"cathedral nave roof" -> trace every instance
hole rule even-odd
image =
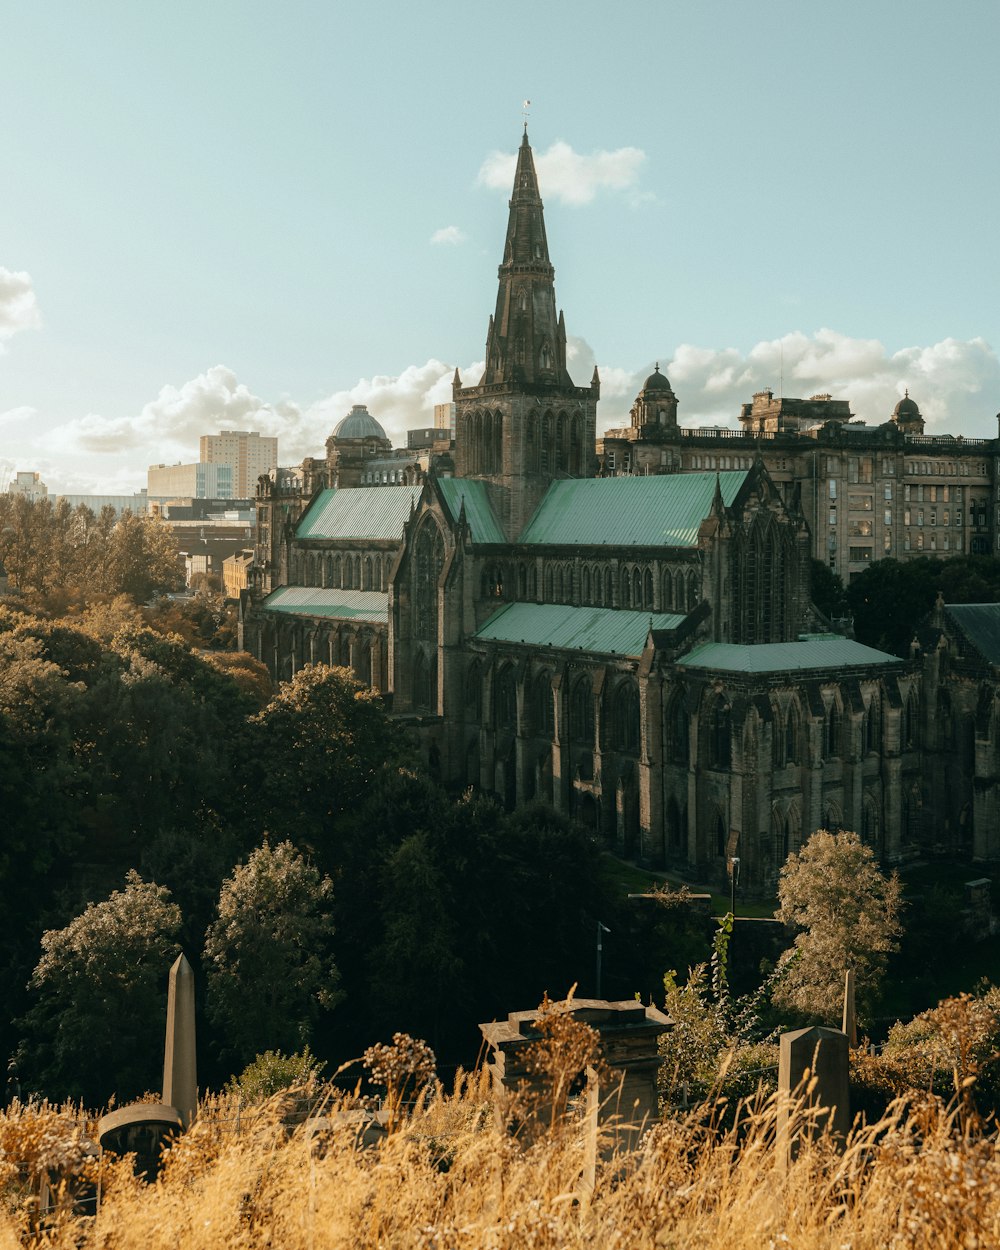
[[[476,634],[479,639],[612,655],[638,657],[644,649],[650,628],[657,630],[674,630],[687,618],[682,614],[655,614],[643,611],[518,602],[506,605],[496,612]]]
[[[711,512],[717,480],[726,506],[731,506],[750,471],[739,471],[583,479],[553,482],[519,539],[520,543],[575,546],[586,545],[668,547],[695,547],[701,523]]]
[[[302,516],[296,531],[297,539],[347,539],[400,541],[404,526],[419,498],[421,488],[402,485],[386,486],[332,488],[321,491]]]

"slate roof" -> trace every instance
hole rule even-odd
[[[277,589],[265,598],[260,605],[260,610],[304,616],[315,616],[336,619],[353,619],[382,623],[388,623],[388,594],[383,592],[310,587],[285,586]]]
[[[387,486],[328,489],[320,492],[301,518],[296,531],[297,538],[381,540],[401,541],[404,525],[420,495],[420,487],[394,485]]]
[[[614,477],[553,482],[518,541],[533,544],[680,547],[695,546],[700,525],[710,511],[718,478],[724,503],[730,506],[748,475],[747,470],[712,473],[682,473],[644,477]]]
[[[608,655],[639,656],[645,645],[649,629],[666,630],[674,629],[684,621],[685,616],[603,608],[527,603],[511,603],[501,608],[481,627],[476,636],[481,639],[589,652]]]
[[[486,484],[478,480],[447,478],[440,478],[437,484],[453,518],[457,521],[464,500],[465,508],[473,542],[477,544],[506,544],[506,538],[496,518],[489,500]]]
[[[971,644],[988,663],[1000,665],[1000,604],[979,604],[946,605],[945,609],[949,617],[954,621]]]
[[[748,645],[717,643],[702,644],[677,661],[678,667],[751,674],[830,669],[902,663],[898,658],[835,634],[812,637],[805,641],[783,643]]]

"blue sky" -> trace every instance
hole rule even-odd
[[[996,3],[589,3],[282,3],[48,3],[6,3],[0,21],[0,470],[39,469],[53,490],[134,490],[151,462],[196,459],[198,434],[226,427],[278,433],[283,463],[315,453],[352,402],[365,402],[393,434],[427,421],[456,364],[473,381],[494,300],[513,153],[520,139],[522,99],[531,98],[529,132],[536,155],[560,306],[565,310],[577,381],[586,382],[595,359],[605,381],[599,429],[622,422],[640,380],[659,359],[678,393],[682,422],[735,421],[739,404],[765,384],[793,395],[825,391],[850,399],[858,416],[882,421],[907,385],[936,430],[993,436],[1000,403],[1000,250],[996,220],[1000,194],[1000,6]]]

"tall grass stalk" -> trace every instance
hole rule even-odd
[[[535,1135],[515,1132],[516,1110],[498,1110],[484,1074],[459,1075],[455,1089],[421,1098],[396,1131],[374,1148],[360,1149],[350,1104],[331,1101],[324,1109],[327,1129],[285,1122],[281,1097],[241,1121],[239,1133],[225,1100],[206,1103],[193,1129],[174,1144],[157,1181],[147,1186],[133,1178],[127,1160],[85,1164],[93,1181],[101,1170],[102,1202],[97,1219],[81,1216],[67,1200],[42,1227],[25,1216],[23,1187],[15,1193],[12,1154],[6,1154],[7,1207],[0,1215],[0,1250],[19,1245],[127,1250],[237,1250],[242,1247],[314,1250],[335,1247],[429,1250],[551,1250],[578,1247],[696,1250],[897,1250],[927,1246],[982,1250],[1000,1244],[1000,1157],[995,1134],[981,1126],[974,1132],[939,1100],[926,1095],[894,1102],[879,1123],[858,1126],[840,1151],[828,1137],[803,1134],[801,1148],[790,1162],[777,1144],[777,1100],[760,1096],[741,1105],[737,1115],[714,1121],[702,1111],[658,1123],[634,1152],[613,1154],[606,1125],[592,1192],[581,1202],[581,1182],[587,1163],[587,1123],[575,1105]],[[8,1152],[18,1150],[18,1126],[0,1116],[0,1137]],[[27,1143],[37,1142],[22,1108],[21,1129]],[[803,1128],[813,1113],[801,1106],[793,1114]]]

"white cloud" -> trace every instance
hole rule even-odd
[[[467,236],[458,226],[452,225],[441,228],[434,232],[430,239],[431,243],[437,245],[441,244],[456,245],[460,244],[466,241]]]
[[[146,404],[138,414],[110,418],[92,412],[56,428],[48,437],[48,443],[62,450],[117,454],[141,449],[151,462],[177,460],[192,461],[197,459],[199,436],[226,428],[249,428],[268,434],[277,433],[282,427],[294,429],[300,417],[299,410],[292,404],[273,405],[253,394],[246,385],[238,382],[233,372],[223,365],[216,365],[179,387],[168,385],[163,387],[156,399]]]
[[[0,344],[22,330],[41,327],[42,322],[40,311],[30,275],[25,272],[14,272],[0,266]]]
[[[649,197],[636,191],[640,170],[647,156],[640,148],[624,147],[610,151],[602,150],[587,154],[577,153],[565,141],[557,141],[547,151],[533,154],[542,198],[554,198],[568,204],[579,205],[591,202],[599,191],[632,192],[632,198],[641,200]],[[478,181],[489,188],[510,192],[516,168],[516,155],[493,151],[483,163],[478,174]]]
[[[855,338],[824,328],[811,336],[797,331],[778,339],[759,342],[748,351],[681,344],[663,366],[679,399],[681,424],[738,424],[739,407],[757,391],[770,387],[777,394],[806,398],[819,392],[850,401],[852,413],[872,425],[886,421],[907,387],[927,422],[927,433],[960,433],[970,437],[996,437],[994,415],[1000,407],[1000,358],[982,337],[968,340],[945,339],[928,347],[908,347],[891,353],[879,340]],[[615,396],[602,384],[602,395],[616,402],[602,405],[599,422],[602,429],[621,425],[627,418],[628,407],[653,365],[653,361],[630,374],[623,394],[619,372],[601,368],[602,381],[618,376]]]
[[[303,418],[312,433],[313,443],[301,454],[318,455],[331,431],[355,404],[364,404],[383,427],[395,446],[404,445],[406,430],[433,424],[434,405],[451,401],[455,365],[432,359],[421,365],[410,366],[397,375],[380,375],[361,379],[350,389],[337,391],[310,407]],[[477,383],[485,365],[480,361],[460,368],[460,375],[465,385]]]
[[[455,365],[432,359],[396,373],[364,378],[304,408],[289,400],[270,402],[256,395],[225,366],[216,365],[180,386],[166,386],[134,416],[106,418],[92,413],[38,436],[40,414],[25,405],[0,414],[5,457],[17,457],[17,468],[39,470],[52,491],[71,493],[129,493],[144,482],[149,463],[197,460],[199,435],[225,428],[253,429],[278,437],[280,463],[291,466],[306,456],[322,457],[327,437],[354,404],[366,404],[396,446],[405,445],[406,430],[432,424],[434,404],[450,401]],[[682,424],[737,424],[740,405],[764,388],[800,397],[827,392],[850,401],[853,413],[871,423],[884,422],[907,386],[924,414],[929,432],[995,437],[994,413],[1000,408],[1000,358],[984,339],[946,339],[929,346],[912,346],[891,353],[878,340],[856,339],[825,328],[811,335],[797,332],[755,344],[748,351],[683,344],[659,360],[678,397]],[[602,363],[598,432],[625,424],[632,400],[654,364],[653,357],[637,370]],[[594,368],[595,354],[585,339],[569,337],[566,361],[575,384],[587,386]],[[481,360],[459,368],[464,384],[477,384],[484,366]],[[12,472],[14,459],[0,463]]]

